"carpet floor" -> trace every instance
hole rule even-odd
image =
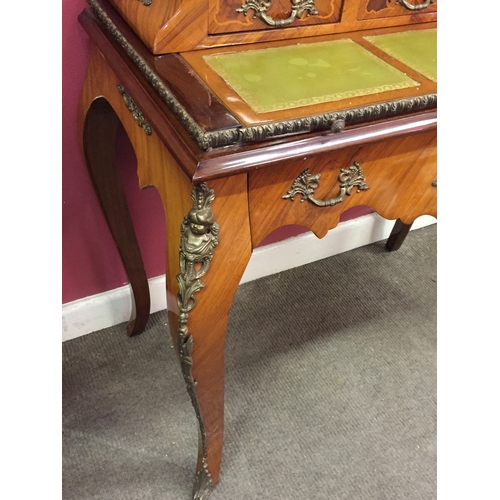
[[[436,256],[437,224],[410,232],[402,248],[388,253],[380,242],[239,286],[228,322],[226,348],[225,443],[219,483],[210,500],[431,500],[436,498]],[[63,438],[63,500],[190,500],[197,454],[197,423],[167,328],[166,311],[152,315],[146,331],[136,338],[127,338],[124,324],[96,332],[63,343]]]

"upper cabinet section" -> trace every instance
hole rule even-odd
[[[126,22],[153,54],[179,53],[207,48],[296,39],[382,28],[433,22],[437,20],[437,0],[87,0],[95,12],[113,19],[115,25]]]
[[[209,22],[209,34],[218,34],[262,30],[273,30],[290,27],[300,27],[311,26],[328,23],[337,23],[340,19],[342,0],[209,0],[210,9]]]
[[[366,20],[386,18],[390,17],[414,15],[434,13],[437,11],[437,0],[361,0],[359,5],[358,20]]]

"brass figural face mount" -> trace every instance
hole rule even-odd
[[[188,326],[189,313],[196,305],[196,295],[205,285],[201,280],[208,270],[214,254],[214,250],[219,241],[219,226],[215,220],[211,206],[215,196],[214,190],[209,188],[204,182],[194,186],[191,195],[193,206],[181,225],[180,262],[180,273],[176,276],[179,287],[177,299],[179,310],[177,343],[179,355],[183,374],[192,403],[199,423],[203,455],[202,466],[197,474],[193,494],[193,500],[205,500],[213,489],[213,482],[206,461],[207,454],[206,433],[195,389],[196,383],[192,375],[192,361],[193,339],[189,333]]]

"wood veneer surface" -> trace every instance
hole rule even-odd
[[[326,154],[313,155],[284,162],[271,168],[249,173],[249,195],[253,246],[257,245],[272,231],[284,225],[295,224],[307,227],[320,238],[338,224],[341,214],[350,208],[361,205],[369,206],[383,217],[390,220],[399,219],[406,224],[411,224],[417,217],[425,214],[437,217],[436,207],[437,189],[432,184],[436,177],[437,154],[436,129],[427,132],[411,134],[401,138],[391,139],[368,145],[357,145]],[[311,175],[321,174],[319,185],[313,195],[318,199],[336,198],[340,192],[338,177],[341,168],[346,169],[357,161],[364,173],[369,189],[356,193],[356,188],[339,204],[329,207],[317,207],[308,201],[300,202],[300,195],[296,195],[294,201],[282,198],[291,188],[293,182],[304,169],[309,169]]]
[[[118,43],[101,25],[89,9],[80,15],[80,21],[134,100],[140,104],[140,109],[174,156],[188,178],[200,181],[259,168],[268,160],[274,163],[299,151],[302,152],[335,149],[344,141],[359,140],[348,135],[348,129],[336,137],[326,131],[319,134],[309,133],[298,136],[271,138],[258,144],[239,144],[229,147],[204,151],[199,147],[177,118],[169,109],[138,68],[126,55]],[[171,75],[165,74],[165,83],[178,90],[179,101],[187,106],[192,98],[198,106],[193,115],[206,127],[216,129],[225,128],[224,120],[229,117],[233,124],[238,122],[230,110],[185,63],[179,63],[178,56],[172,55],[154,57],[115,12],[113,20],[151,67],[166,73],[170,63],[175,70]],[[407,133],[409,127],[421,129],[421,112],[405,118],[386,120],[379,125],[355,126],[352,132],[361,140],[369,141],[387,132],[399,135]],[[428,81],[428,85],[435,89],[435,82]],[[425,113],[435,117],[431,110]],[[375,53],[378,49],[372,46]],[[392,59],[386,54],[387,60]]]
[[[233,26],[240,26],[239,32],[210,34],[214,30],[225,31],[216,27],[221,21],[215,3],[208,0],[175,0],[171,2],[154,1],[147,8],[138,0],[110,0],[124,18],[154,55],[186,51],[205,48],[227,46],[277,40],[288,40],[314,36],[394,26],[402,26],[437,21],[436,7],[432,6],[422,11],[410,11],[402,9],[398,5],[396,14],[380,12],[366,14],[366,0],[352,0],[343,2],[339,21],[313,25],[310,19],[280,29],[270,29],[260,21],[262,28],[255,30],[245,29],[245,17],[241,13],[239,18],[235,11]],[[107,9],[109,5],[108,0],[90,0],[97,1]],[[251,10],[247,17],[252,15]]]

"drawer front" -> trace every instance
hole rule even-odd
[[[437,12],[437,0],[361,0],[358,15],[358,20],[365,20],[386,18],[401,16],[415,15],[433,13]]]
[[[383,217],[390,220],[399,218],[408,225],[421,215],[436,215],[437,190],[436,183],[437,162],[436,151],[436,131],[430,131],[362,146],[355,146],[312,157],[292,160],[275,166],[249,173],[249,188],[250,212],[253,246],[258,245],[268,234],[282,226],[291,224],[306,226],[320,238],[337,225],[341,214],[354,206],[369,206]]]
[[[218,34],[262,30],[270,30],[291,27],[300,27],[339,22],[342,0],[209,0],[209,34]]]

